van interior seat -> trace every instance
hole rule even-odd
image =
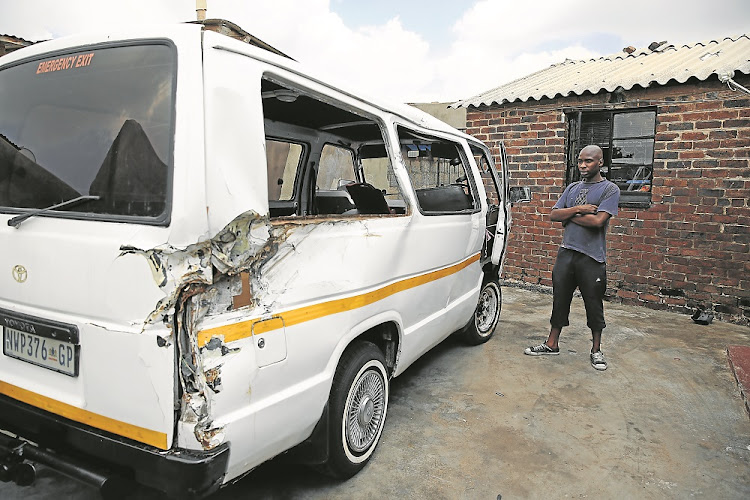
[[[390,214],[391,212],[383,192],[368,183],[354,183],[346,185],[346,189],[353,201],[358,213],[363,214]]]
[[[316,213],[321,215],[336,214],[343,214],[348,211],[354,209],[355,205],[347,191],[339,190],[316,190],[315,197],[315,201]]]

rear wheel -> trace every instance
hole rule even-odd
[[[353,345],[344,353],[335,374],[330,399],[331,419],[329,460],[322,469],[328,474],[340,478],[351,477],[364,467],[371,456],[379,440],[384,424],[387,410],[389,391],[389,382],[383,354],[375,345],[369,342],[360,342]]]
[[[477,306],[472,319],[465,328],[463,334],[464,340],[471,345],[478,345],[487,342],[492,336],[499,319],[502,303],[501,289],[497,281],[490,279],[484,282],[480,294]]]

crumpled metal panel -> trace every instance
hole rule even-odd
[[[473,97],[454,103],[452,107],[463,107],[499,104],[517,101],[523,102],[560,96],[581,95],[587,91],[595,94],[603,90],[611,92],[620,87],[627,91],[637,85],[644,88],[654,85],[664,85],[673,80],[682,84],[692,77],[703,81],[714,75],[728,74],[731,78],[736,73],[750,74],[750,39],[747,34],[733,38],[726,38],[718,41],[714,40],[676,47],[667,43],[653,50],[646,48],[637,50],[630,54],[622,52],[598,59],[574,61],[568,60]]]

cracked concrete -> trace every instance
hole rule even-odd
[[[213,499],[256,498],[262,499],[439,498],[555,498],[578,497],[662,499],[697,497],[738,499],[750,497],[750,422],[727,359],[727,345],[750,345],[750,328],[716,321],[706,326],[693,324],[689,316],[615,304],[605,304],[608,327],[604,331],[602,348],[610,368],[598,373],[589,364],[590,335],[586,327],[581,299],[575,297],[570,326],[563,331],[560,356],[542,357],[523,356],[523,349],[546,338],[552,296],[522,289],[503,287],[503,312],[494,339],[480,347],[466,347],[455,337],[443,342],[392,382],[390,406],[383,436],[370,464],[356,476],[344,483],[321,476],[305,467],[285,464],[280,459],[263,465],[242,480],[216,494]],[[93,490],[43,468],[34,490],[0,482],[0,497],[6,499],[98,498]],[[132,490],[129,498],[159,498],[141,490]]]

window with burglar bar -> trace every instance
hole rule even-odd
[[[650,203],[653,174],[654,140],[656,121],[656,110],[651,108],[599,111],[573,111],[567,113],[568,126],[568,142],[566,180],[566,185],[580,179],[577,162],[581,148],[593,144],[601,147],[604,154],[604,164],[601,170],[602,176],[618,185],[621,191],[620,205]]]

